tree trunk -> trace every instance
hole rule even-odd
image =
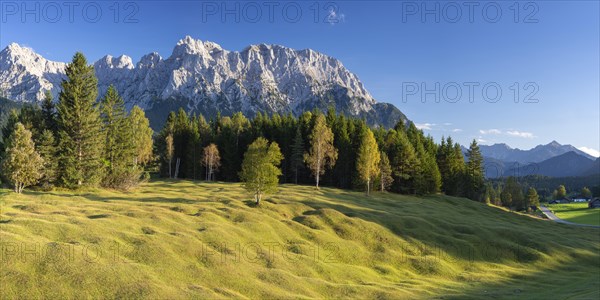
[[[370,190],[370,180],[367,180],[367,196],[369,196]]]
[[[259,205],[260,203],[261,198],[261,194],[260,192],[255,194],[256,205]]]
[[[317,172],[316,179],[316,188],[319,189],[319,175]]]

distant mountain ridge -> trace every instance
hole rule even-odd
[[[589,159],[596,159],[596,158],[582,151],[571,145],[562,145],[555,141],[553,141],[545,145],[540,145],[528,150],[515,149],[505,144],[484,145],[480,145],[482,155],[488,157],[504,161],[516,162],[524,164],[531,163],[538,163],[556,156],[570,152],[574,152]]]
[[[596,158],[578,149],[571,145],[562,145],[555,141],[545,145],[540,145],[528,150],[515,149],[503,143],[491,145],[479,145],[484,159],[485,176],[488,178],[493,178],[513,176],[541,175],[555,177],[582,176],[594,175],[600,173],[600,158]],[[462,151],[466,155],[468,149],[462,145]]]
[[[249,117],[259,112],[297,115],[304,111],[315,109],[324,110],[333,105],[336,111],[347,115],[366,119],[369,124],[392,127],[400,120],[407,121],[406,116],[392,104],[376,102],[356,75],[347,70],[339,60],[310,49],[297,50],[277,45],[252,45],[239,52],[226,50],[214,42],[196,40],[188,36],[179,41],[168,58],[164,59],[156,52],[145,55],[135,66],[130,57],[123,55],[116,57],[108,55],[94,63],[101,96],[111,83],[115,86],[130,108],[135,104],[146,110],[154,123],[162,123],[169,111],[181,107],[188,111],[211,116],[219,112],[225,115],[241,111]],[[56,96],[60,89],[60,84],[64,78],[65,63],[50,61],[30,49],[13,43],[0,52],[0,96],[21,102],[33,102],[42,100],[45,90],[49,90]]]
[[[539,175],[554,177],[560,177],[581,176],[592,175],[595,173],[588,174],[587,172],[593,167],[594,161],[582,156],[574,151],[571,151],[566,153],[559,155],[538,163],[533,163],[512,168],[507,170],[504,174],[504,176],[516,176]]]

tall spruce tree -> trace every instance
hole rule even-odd
[[[50,91],[45,91],[45,97],[43,100],[41,107],[42,112],[43,124],[44,129],[48,129],[54,133],[56,133],[58,125],[57,124],[56,107],[53,100],[53,97]]]
[[[299,173],[304,166],[303,160],[304,148],[304,142],[303,138],[300,124],[298,124],[293,142],[291,156],[291,167],[294,173],[294,180],[295,184],[298,184],[298,179]]]
[[[101,99],[101,118],[103,123],[105,140],[104,147],[104,158],[106,162],[106,174],[103,180],[103,185],[108,187],[115,188],[128,189],[137,183],[141,174],[135,163],[136,156],[133,130],[129,123],[123,99],[118,94],[117,90],[111,85],[108,89],[105,96]]]
[[[483,158],[478,145],[474,139],[471,144],[467,153],[468,159],[466,166],[465,174],[466,180],[465,184],[466,188],[466,195],[469,199],[473,200],[478,201],[484,186]],[[515,195],[512,195],[513,201]]]
[[[42,167],[42,171],[43,175],[40,181],[42,186],[47,189],[51,188],[56,181],[57,169],[58,169],[56,140],[52,131],[47,129],[42,132],[38,144],[36,144],[37,151],[42,158],[44,162]]]
[[[95,75],[93,66],[88,65],[87,61],[82,53],[76,53],[72,61],[65,69],[67,80],[62,82],[62,88],[57,106],[58,116],[59,147],[60,151],[59,158],[59,175],[61,183],[66,187],[97,186],[103,177],[104,172],[102,158],[105,140],[99,111],[96,100],[98,94],[97,87],[97,79]]]

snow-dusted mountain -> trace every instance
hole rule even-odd
[[[145,55],[135,65],[130,57],[123,55],[118,57],[106,56],[94,63],[101,96],[111,83],[116,87],[129,106],[137,105],[147,110],[149,117],[156,122],[161,122],[169,111],[183,106],[186,110],[211,116],[219,111],[223,114],[230,114],[240,110],[251,117],[257,112],[299,113],[316,108],[324,110],[333,105],[337,111],[352,116],[366,118],[369,123],[392,127],[398,120],[407,118],[392,104],[376,102],[356,76],[344,67],[340,61],[310,49],[298,50],[276,45],[252,45],[239,52],[226,50],[212,42],[204,42],[188,36],[178,42],[170,56],[166,59],[155,53]],[[64,74],[65,63],[49,61],[30,49],[13,43],[0,52],[0,92],[2,96],[17,101],[26,102],[41,101],[45,90],[50,90],[57,97]]]

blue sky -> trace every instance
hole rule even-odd
[[[155,51],[168,58],[176,42],[188,34],[197,39],[213,41],[230,50],[240,50],[250,44],[267,43],[279,44],[299,49],[311,48],[340,59],[348,69],[356,74],[378,101],[393,103],[422,128],[437,139],[444,135],[451,135],[463,145],[476,138],[483,144],[501,142],[523,149],[554,141],[595,150],[600,149],[600,118],[599,5],[597,1],[555,1],[521,2],[483,2],[469,9],[467,2],[355,1],[313,2],[179,1],[121,2],[116,6],[114,1],[76,2],[77,6],[63,2],[20,2],[2,1],[0,9],[0,48],[14,42],[30,47],[50,60],[69,61],[75,51],[83,51],[92,62],[107,54],[115,55],[128,54],[136,62],[142,55]],[[435,91],[436,82],[439,86],[437,102],[434,94],[421,94],[423,88]],[[494,101],[498,89],[503,95]],[[482,97],[485,85],[488,98]],[[433,13],[422,15],[428,9]],[[26,9],[33,11],[23,15]],[[470,90],[474,96],[470,102]]]

